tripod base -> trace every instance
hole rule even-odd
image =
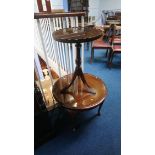
[[[96,93],[95,89],[90,87],[85,79],[84,75],[82,71],[81,66],[80,68],[76,67],[76,68],[71,81],[70,84],[61,90],[61,93],[65,93],[63,94],[68,93],[69,93],[70,95],[71,91],[69,91],[69,89],[74,83],[74,82],[78,76],[78,81],[79,83],[80,78],[84,85],[84,88],[81,90],[84,92],[92,94],[96,94]],[[78,90],[77,90],[79,93],[79,88],[81,85],[82,84],[78,85]]]

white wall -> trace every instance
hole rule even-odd
[[[100,10],[110,10],[121,9],[121,0],[100,0]]]
[[[89,16],[95,16],[95,20],[97,21],[97,24],[99,24],[99,21],[97,20],[100,16],[100,11],[99,7],[100,3],[101,0],[89,0]]]
[[[51,1],[51,5],[52,9],[63,9],[63,0],[49,0]]]

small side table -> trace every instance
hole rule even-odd
[[[82,72],[80,50],[82,41],[83,42],[87,42],[95,40],[101,37],[103,32],[99,29],[94,28],[96,27],[74,27],[76,28],[71,28],[61,29],[54,32],[53,33],[53,37],[56,41],[66,43],[75,43],[76,49],[76,65],[75,72],[72,74],[67,75],[58,79],[54,85],[53,88],[53,93],[54,97],[61,105],[63,107],[70,110],[79,111],[87,110],[92,109],[98,106],[99,106],[98,113],[99,116],[100,114],[100,110],[105,99],[107,95],[107,89],[105,83],[99,78],[90,74],[85,74]],[[77,86],[75,90],[74,83],[75,83],[75,81]]]

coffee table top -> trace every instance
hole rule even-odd
[[[103,31],[94,27],[74,27],[72,28],[66,28],[58,30],[54,32],[53,33],[53,38],[57,41],[67,43],[76,43],[87,42],[95,40],[99,38],[103,35],[102,32]]]
[[[94,88],[96,92],[96,94],[92,94],[82,91],[82,84],[81,80],[78,80],[78,87],[80,91],[78,92],[74,92],[74,89],[72,85],[72,88],[69,90],[75,93],[69,94],[64,94],[60,93],[61,90],[66,86],[67,86],[70,81],[67,80],[72,78],[72,74],[67,75],[57,80],[53,87],[53,94],[55,99],[64,107],[71,110],[88,110],[94,108],[102,103],[105,99],[107,95],[107,89],[103,81],[99,78],[93,75],[85,73],[84,75],[86,80],[91,88]],[[75,90],[77,90],[76,88]]]

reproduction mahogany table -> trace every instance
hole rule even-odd
[[[53,88],[53,93],[54,97],[61,105],[63,107],[70,110],[79,111],[87,110],[92,109],[98,106],[99,106],[98,113],[99,116],[100,114],[100,110],[105,99],[107,95],[107,89],[105,83],[99,78],[93,75],[86,73],[85,74],[82,72],[80,50],[82,41],[83,42],[87,42],[95,40],[101,37],[103,32],[99,29],[94,28],[96,27],[75,27],[73,28],[67,28],[58,30],[54,32],[53,33],[53,37],[56,41],[66,43],[75,43],[76,49],[76,67],[74,73],[72,74],[67,75],[58,79],[54,85]]]

